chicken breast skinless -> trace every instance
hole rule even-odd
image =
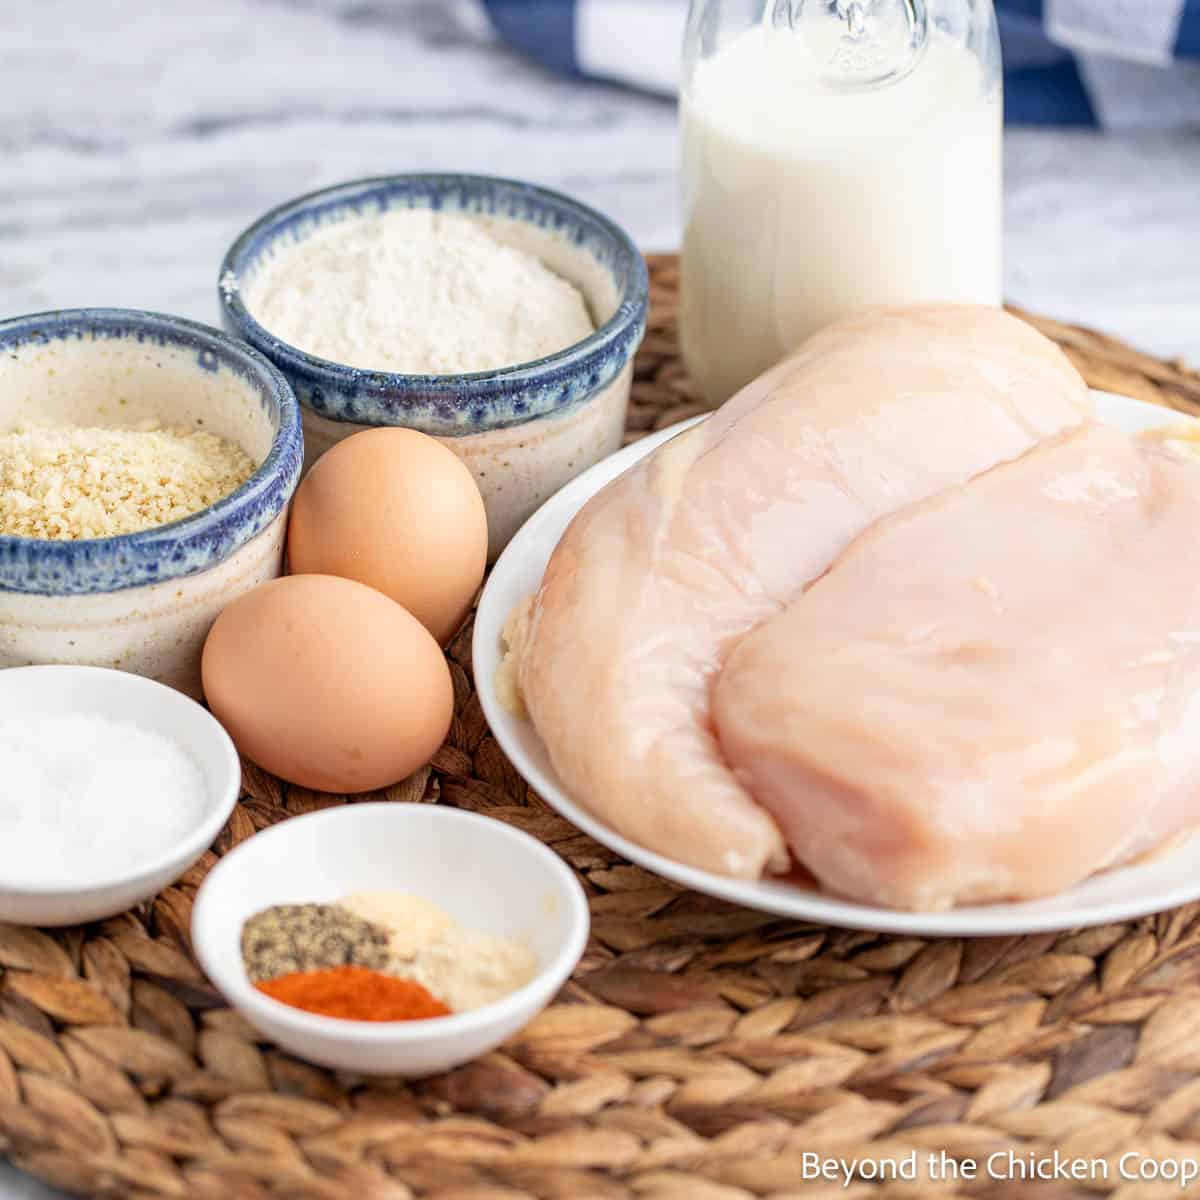
[[[824,330],[704,422],[671,440],[593,497],[562,536],[536,597],[510,621],[508,669],[567,791],[620,833],[679,862],[746,879],[788,867],[786,838],[799,831],[783,801],[786,748],[780,748],[769,800],[756,794],[767,778],[716,733],[734,704],[734,689],[725,690],[715,726],[710,703],[727,659],[752,630],[768,628],[856,537],[881,519],[951,489],[1093,418],[1087,386],[1057,347],[1024,323],[994,308],[928,306],[864,314]],[[773,692],[789,698],[806,670],[793,657],[769,679],[756,678],[755,711],[769,709]],[[802,769],[795,804],[827,804]],[[804,864],[821,874],[803,839],[797,845]]]
[[[930,911],[970,902],[1028,899],[1057,892],[1100,870],[1145,853],[1200,819],[1200,571],[1200,459],[1096,424],[874,525],[805,594],[738,643],[715,684],[713,712],[723,752],[751,793],[773,813],[794,853],[828,889],[866,903]]]

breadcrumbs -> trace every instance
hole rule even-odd
[[[0,534],[43,539],[72,540],[107,537],[146,530],[183,519],[215,503],[246,481],[255,470],[255,463],[239,446],[217,435],[190,429],[135,428],[26,427],[0,435]]]

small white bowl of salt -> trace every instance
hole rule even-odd
[[[139,676],[103,668],[50,665],[0,670],[0,920],[22,924],[67,925],[100,919],[123,911],[178,879],[208,848],[229,817],[240,791],[240,764],[232,740],[203,706],[170,688]]]

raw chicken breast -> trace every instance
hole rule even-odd
[[[785,613],[751,633],[733,652],[714,688],[713,712],[724,754],[755,797],[772,811],[794,853],[827,888],[858,900],[907,909],[938,909],[965,902],[1031,898],[1057,892],[1098,870],[1145,852],[1200,818],[1200,741],[1194,736],[1200,700],[1200,460],[1097,424],[873,526]]]
[[[1000,309],[940,306],[866,314],[827,329],[697,427],[675,438],[592,499],[568,529],[552,558],[532,607],[510,622],[509,643],[518,689],[568,791],[623,835],[676,860],[733,876],[754,878],[787,865],[788,855],[780,829],[721,755],[709,710],[710,687],[730,650],[752,629],[775,616],[863,530],[885,516],[1026,452],[1040,441],[1091,419],[1089,397],[1080,376],[1051,342]]]

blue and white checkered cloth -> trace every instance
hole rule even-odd
[[[1011,123],[1101,126],[1107,129],[1200,128],[1200,0],[996,0],[1005,64],[1006,119]],[[609,80],[669,94],[677,88],[679,51],[687,7],[686,0],[479,0],[499,35],[550,67],[582,76]]]

